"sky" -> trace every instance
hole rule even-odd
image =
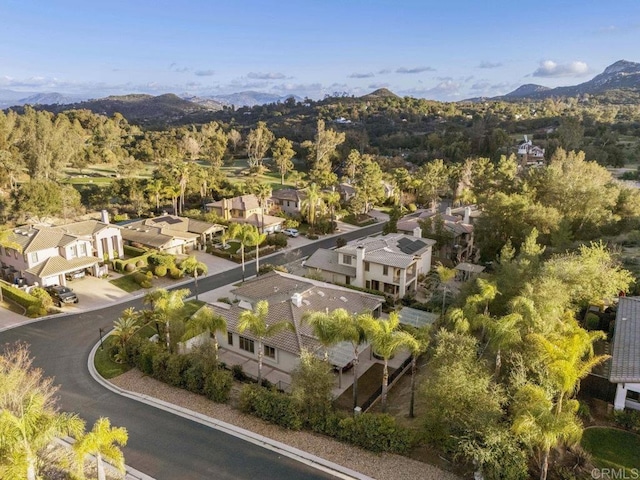
[[[495,0],[184,0],[0,0],[0,89],[21,92],[57,92],[95,98],[126,93],[169,93],[208,96],[249,90],[317,99],[336,93],[362,95],[384,86],[399,95],[450,101],[473,97],[502,95],[528,82],[553,87],[585,82],[619,59],[640,62],[640,0],[538,0],[534,2]]]

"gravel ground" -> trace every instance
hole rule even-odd
[[[345,444],[324,436],[308,432],[286,430],[253,417],[243,414],[229,405],[216,404],[199,395],[170,386],[144,375],[135,369],[110,380],[115,385],[124,389],[154,397],[251,431],[321,457],[379,480],[409,480],[413,479],[428,480],[453,480],[461,478],[431,465],[398,455],[386,454],[376,454]]]

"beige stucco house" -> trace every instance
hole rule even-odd
[[[270,206],[267,202],[262,208],[257,197],[252,194],[229,198],[214,202],[205,205],[206,210],[215,214],[224,220],[239,223],[247,223],[256,227],[261,231],[268,233],[273,233],[281,230],[283,224],[285,219],[280,217],[276,217],[268,214]]]

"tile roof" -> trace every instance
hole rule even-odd
[[[321,347],[314,335],[311,327],[301,320],[306,311],[332,311],[339,308],[343,308],[352,313],[360,313],[364,311],[372,311],[379,307],[385,299],[381,297],[280,272],[271,273],[254,279],[231,291],[232,294],[252,299],[252,303],[262,300],[269,300],[269,310],[267,321],[275,322],[283,320],[291,322],[295,327],[295,332],[285,331],[273,337],[262,340],[265,344],[278,348],[298,356],[302,347],[319,352]],[[240,314],[245,310],[238,303],[230,306],[213,303],[212,308],[226,320],[228,331],[238,332],[237,326]],[[302,303],[298,308],[291,300],[291,295],[287,295],[283,300],[278,300],[284,292],[301,293]],[[254,340],[258,340],[246,330],[242,335]],[[275,281],[281,289],[274,292],[273,287]]]
[[[297,202],[301,201],[307,197],[306,192],[302,190],[290,189],[282,189],[278,190],[274,190],[272,194],[272,198],[283,200],[295,201]]]
[[[305,268],[315,268],[352,277],[356,277],[356,267],[344,265],[338,263],[338,254],[335,250],[323,249],[317,249],[305,262]]]
[[[232,218],[230,221],[238,223],[247,223],[260,228],[264,225],[264,227],[268,227],[276,225],[280,225],[285,222],[285,218],[279,217],[274,216],[266,214],[263,215],[255,213],[246,218]]]
[[[96,220],[87,220],[85,221],[77,222],[70,224],[54,227],[57,230],[59,230],[67,234],[77,236],[91,236],[96,233],[101,232],[99,231],[114,225],[107,224],[103,222]]]
[[[8,240],[16,243],[20,245],[22,249],[22,253],[25,254],[46,249],[58,247],[60,242],[65,235],[61,232],[49,227],[37,226],[32,226],[28,227],[22,227],[14,229]]]
[[[213,207],[224,208],[226,204],[230,208],[236,210],[242,210],[242,211],[260,208],[259,202],[257,197],[253,194],[250,194],[224,199],[214,202],[207,204],[208,207]]]
[[[76,270],[93,266],[99,262],[98,258],[93,256],[68,259],[58,256],[48,258],[48,259],[43,262],[25,271],[37,276],[43,278],[70,272]]]
[[[389,234],[389,235],[377,237],[371,237],[361,240],[354,241],[340,248],[336,249],[337,252],[350,254],[356,256],[357,248],[361,246],[365,248],[364,256],[365,260],[380,264],[403,268],[409,266],[413,261],[413,256],[420,256],[436,243],[433,239],[417,238],[411,235],[399,234]]]
[[[640,383],[640,297],[620,297],[616,316],[611,363],[611,367],[609,376],[609,380],[614,383]]]
[[[136,227],[136,223],[132,223],[121,228],[121,236],[126,241],[134,242],[150,246],[156,248],[162,248],[168,244],[173,240],[172,236],[162,234],[161,229],[157,227],[148,226]]]

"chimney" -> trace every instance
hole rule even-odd
[[[450,216],[452,215],[452,211],[451,207],[447,207],[445,213],[446,216]]]
[[[422,230],[420,226],[416,226],[413,230],[413,236],[417,238],[422,238]]]
[[[109,215],[107,211],[108,210],[103,209],[102,211],[101,209],[101,222],[107,224],[111,223],[110,222],[109,219]]]
[[[364,272],[365,247],[359,244],[356,248],[356,266],[355,264],[356,272],[355,285],[362,288],[365,285]]]
[[[464,211],[464,215],[463,224],[470,224],[470,220],[471,208],[469,207],[465,207]]]
[[[299,308],[302,306],[302,294],[300,293],[294,293],[291,299],[293,305]]]

